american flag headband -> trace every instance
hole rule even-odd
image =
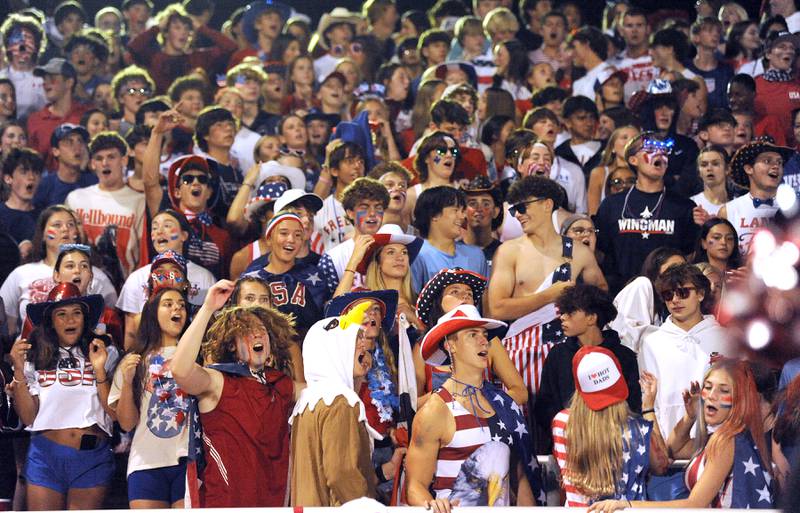
[[[675,143],[674,139],[670,138],[662,140],[651,138],[644,138],[641,149],[647,153],[653,153],[660,152],[668,154],[672,152]]]

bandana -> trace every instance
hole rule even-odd
[[[788,82],[793,80],[792,73],[789,71],[773,69],[768,69],[763,75],[764,79],[769,82]]]
[[[197,214],[189,210],[184,209],[182,213],[183,213],[186,218],[188,222],[192,223],[196,220],[205,226],[209,226],[214,223],[210,215],[207,211]]]

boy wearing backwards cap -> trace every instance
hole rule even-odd
[[[413,435],[407,455],[408,503],[413,506],[423,506],[437,513],[449,512],[453,506],[510,506],[510,481],[516,483],[517,506],[534,506],[540,490],[534,470],[538,470],[535,458],[530,451],[530,436],[519,406],[507,395],[484,380],[488,357],[487,329],[504,327],[506,323],[481,317],[474,305],[462,305],[441,317],[435,327],[428,332],[421,345],[422,358],[430,365],[442,365],[449,356],[452,374],[421,408],[415,417]]]

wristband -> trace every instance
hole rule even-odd
[[[108,380],[108,376],[106,376],[106,379],[102,380],[100,380],[96,378],[96,384],[103,384],[108,383],[109,379]]]
[[[318,181],[319,182],[331,185],[333,182],[331,179],[323,176],[319,176]]]
[[[25,384],[27,387],[27,382],[25,379],[21,380],[17,380],[15,376],[12,376],[12,384],[17,384],[17,383],[21,384]]]
[[[650,409],[644,410],[642,411],[642,415],[645,415],[651,413],[655,414],[655,410],[652,408]]]
[[[245,186],[252,188],[254,188],[254,184],[246,183],[248,182],[243,182],[242,185]]]

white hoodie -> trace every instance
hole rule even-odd
[[[658,380],[658,388],[655,405],[655,412],[663,437],[668,437],[672,430],[683,416],[685,411],[681,392],[688,389],[691,381],[702,381],[705,370],[709,367],[709,359],[712,352],[717,352],[724,356],[735,357],[735,346],[727,333],[711,315],[705,315],[702,321],[687,331],[675,325],[669,316],[659,329],[644,336],[639,350],[638,359],[640,372],[648,371],[654,374]]]

